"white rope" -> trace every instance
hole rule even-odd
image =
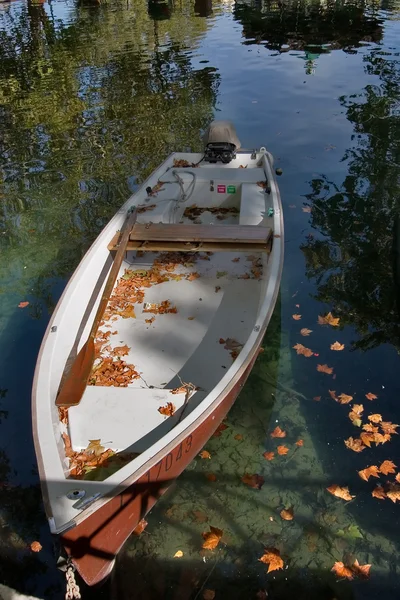
[[[67,583],[66,588],[65,600],[80,600],[81,598],[80,590],[79,586],[76,582],[74,572],[74,568],[72,564],[68,564],[66,571],[66,579]]]

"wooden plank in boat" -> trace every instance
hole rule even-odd
[[[127,249],[132,250],[140,249],[150,251],[254,251],[267,252],[271,251],[272,230],[267,227],[248,225],[191,225],[169,224],[136,224],[131,234]],[[108,246],[109,251],[115,250],[119,234],[117,233],[113,238]]]

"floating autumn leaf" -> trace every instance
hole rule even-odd
[[[337,401],[341,404],[347,404],[353,400],[353,397],[349,395],[342,393],[337,397]]]
[[[37,553],[41,551],[42,550],[42,546],[39,541],[34,541],[30,544],[30,548],[33,552]]]
[[[318,364],[317,365],[317,371],[320,372],[328,374],[332,374],[333,370],[333,368],[328,366],[327,364],[322,364],[324,365]]]
[[[268,548],[270,549],[265,549],[265,553],[263,555],[259,560],[259,561],[269,565],[267,573],[277,570],[283,569],[284,562],[280,555],[279,549],[274,548]]]
[[[245,475],[241,478],[242,482],[249,486],[249,487],[260,490],[265,481],[263,477],[257,474],[251,474],[245,473]]]
[[[377,445],[386,443],[386,442],[390,441],[391,437],[389,434],[383,434],[383,435],[379,433],[374,433],[374,440]]]
[[[214,600],[215,596],[215,591],[210,589],[205,589],[203,592],[203,600]]]
[[[172,417],[176,410],[174,404],[171,402],[166,402],[168,403],[164,406],[159,407],[158,410],[159,413],[165,416]]]
[[[326,488],[328,492],[335,496],[344,500],[349,501],[356,497],[355,496],[350,494],[348,487],[341,487],[335,484],[334,484],[327,488]]]
[[[359,471],[358,472],[359,475],[363,480],[368,481],[371,476],[374,477],[379,477],[379,468],[374,465]]]
[[[29,304],[29,302],[27,301],[23,301],[18,304],[19,309],[20,308],[24,308],[28,306]]]
[[[387,497],[393,502],[395,503],[400,500],[400,485],[393,483],[389,483],[388,485],[388,489],[386,493]]]
[[[277,453],[280,455],[286,455],[289,451],[290,450],[286,447],[287,446],[281,445],[277,447]]]
[[[201,452],[200,452],[199,456],[203,459],[211,459],[211,455],[208,451],[204,450]]]
[[[112,350],[112,354],[115,356],[124,356],[129,354],[129,352],[130,348],[125,344],[124,346],[120,346],[116,347]]]
[[[179,558],[183,557],[184,554],[183,551],[179,550],[174,554],[173,558]]]
[[[310,357],[313,356],[313,351],[310,349],[301,344],[297,343],[294,347],[293,345],[293,349],[295,349],[298,355],[302,355],[306,357]]]
[[[354,425],[360,427],[362,423],[361,416],[364,409],[363,405],[354,404],[351,411],[350,411],[348,415],[350,419]]]
[[[236,434],[234,437],[235,440],[240,441],[244,438],[243,437],[241,434]]]
[[[328,390],[329,393],[332,399],[335,399],[333,400],[338,401],[336,394],[336,391],[330,390]]]
[[[300,447],[302,447],[304,444],[303,440],[301,439],[299,439],[295,444]]]
[[[196,510],[192,512],[194,513],[193,514],[195,521],[199,523],[203,523],[208,521],[208,517],[207,514],[201,511],[197,510]]]
[[[319,401],[321,400],[321,396],[316,396],[314,397],[313,398],[314,401]]]
[[[99,439],[95,439],[97,440],[89,440],[89,443],[86,449],[85,448],[85,453],[90,454],[94,454],[95,456],[99,456],[104,452],[105,448],[105,447],[100,444],[101,440]]]
[[[373,414],[368,416],[368,420],[369,420],[374,423],[380,423],[382,420],[382,416],[379,414]]]
[[[355,440],[353,437],[349,437],[348,439],[344,441],[346,447],[356,452],[360,452],[364,450],[365,449],[365,445],[363,444],[362,440],[357,438]]]
[[[370,393],[365,394],[365,397],[369,400],[371,401],[377,399],[378,397],[378,396],[374,394],[369,392]]]
[[[274,456],[274,452],[264,452],[263,455],[264,458],[269,461],[273,460]]]
[[[281,518],[288,521],[293,520],[294,516],[294,512],[293,507],[291,507],[287,509],[283,509],[280,513]]]
[[[399,426],[399,425],[391,423],[392,422],[386,422],[382,421],[380,424],[381,429],[387,434],[397,434],[396,430]]]
[[[371,443],[374,442],[375,442],[375,436],[376,434],[363,431],[360,435],[360,438],[363,444],[368,447],[371,447]]]
[[[148,523],[145,519],[141,519],[136,527],[133,531],[133,534],[139,536],[144,530],[147,527]]]
[[[211,482],[215,482],[217,479],[216,475],[213,473],[208,473],[207,475],[206,473],[206,478]]]
[[[318,315],[318,324],[323,325],[327,324],[333,326],[338,326],[339,324],[340,318],[337,318],[333,317],[332,313],[330,312],[326,314],[328,315],[322,316]]]
[[[306,328],[302,328],[300,331],[300,334],[303,336],[309,336],[312,331],[312,330]]]
[[[379,469],[382,474],[386,475],[391,474],[396,472],[396,466],[393,462],[389,460],[385,460],[380,466]]]
[[[370,569],[372,565],[371,564],[361,565],[359,563],[357,559],[356,559],[351,567],[353,571],[358,577],[363,578],[369,578],[369,575]]]
[[[353,573],[351,569],[350,568],[345,566],[343,562],[335,562],[335,563],[331,570],[333,572],[339,577],[342,578],[353,579]]]
[[[292,317],[295,320],[299,320],[301,319],[301,315],[297,314],[293,314]]]
[[[345,345],[344,344],[340,344],[337,340],[335,343],[331,344],[330,349],[336,351],[342,351],[345,347]]]
[[[377,433],[379,430],[379,428],[375,426],[370,423],[367,423],[363,425],[363,430],[364,430],[371,433]]]
[[[223,534],[223,532],[221,529],[211,526],[209,532],[202,532],[202,536],[205,541],[203,543],[202,548],[205,549],[211,550],[215,549],[218,545]]]
[[[221,423],[217,428],[215,432],[214,432],[212,437],[220,437],[222,432],[223,431],[229,427],[224,423]]]
[[[400,473],[397,473],[396,478],[395,476],[395,480],[399,483],[400,483]]]
[[[282,430],[278,425],[270,434],[272,438],[282,438],[286,437],[286,432]]]
[[[377,485],[375,489],[372,492],[372,496],[379,499],[384,499],[387,497],[383,487],[381,485]]]

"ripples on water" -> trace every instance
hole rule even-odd
[[[142,598],[201,599],[205,589],[216,590],[216,598],[262,598],[261,589],[274,599],[397,598],[398,505],[371,497],[375,483],[361,481],[356,471],[388,459],[399,462],[399,444],[395,439],[357,454],[345,448],[343,439],[360,434],[348,418],[349,408],[332,401],[327,390],[349,394],[364,407],[364,414],[380,413],[385,421],[399,422],[398,396],[399,302],[400,26],[399,2],[212,2],[208,0],[172,2],[0,2],[0,336],[1,352],[0,375],[0,507],[0,578],[4,583],[42,598],[63,598],[63,579],[55,569],[55,553],[42,509],[31,436],[30,387],[38,348],[50,314],[70,274],[89,245],[120,204],[171,150],[200,149],[199,133],[214,116],[234,119],[244,147],[269,146],[284,173],[280,183],[285,208],[286,258],[280,300],[264,344],[266,348],[227,421],[229,427],[207,445],[212,460],[196,460],[149,517],[147,532],[127,543],[111,581],[101,592],[84,591],[85,597]],[[370,581],[338,582],[330,570],[336,560],[372,564]],[[278,445],[269,435],[278,423],[285,431],[289,454],[267,463],[261,454]],[[201,553],[202,533],[210,524],[224,529],[224,543],[211,555]],[[271,574],[258,560],[265,547],[280,549],[286,569]],[[333,483],[348,486],[356,498],[347,504],[324,490]],[[248,488],[239,480],[245,472],[262,474],[266,482],[260,491]],[[317,325],[317,316],[331,310],[341,320],[338,328]],[[300,341],[319,356],[297,356],[291,346]],[[293,505],[294,521],[282,521],[278,513]],[[44,549],[35,556],[27,546],[38,538]],[[316,372],[318,362],[333,367],[333,376]],[[346,346],[340,353],[329,349],[336,339]],[[303,326],[313,331],[306,339],[298,333]],[[364,396],[370,391],[379,397],[371,403]],[[177,549],[185,553],[182,559],[172,559]],[[17,308],[19,301],[30,301],[26,309]],[[216,482],[208,481],[206,473],[216,474]],[[305,446],[294,446],[299,437]]]

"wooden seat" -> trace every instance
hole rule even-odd
[[[149,223],[145,224],[137,223],[131,232],[127,248],[129,250],[164,251],[261,251],[270,252],[272,233],[271,228],[252,225],[206,225]],[[116,233],[107,248],[111,251],[116,250],[120,233]]]

